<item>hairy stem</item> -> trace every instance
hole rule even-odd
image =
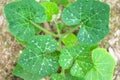
[[[61,71],[61,75],[65,76],[65,70],[63,68]]]
[[[57,29],[57,33],[59,40],[58,39],[59,45],[60,50],[62,48],[61,39],[61,33],[58,27],[58,25],[57,20],[53,22],[55,22],[55,25]]]
[[[73,28],[69,30],[63,34],[62,33],[63,38],[65,38],[74,31],[78,29],[78,27],[74,27],[76,28]]]

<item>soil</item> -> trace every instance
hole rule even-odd
[[[23,47],[19,45],[15,39],[10,33],[8,30],[7,26],[8,24],[5,18],[3,10],[5,5],[6,4],[11,1],[13,0],[0,0],[0,80],[22,80],[12,75],[12,71],[14,68],[22,51]],[[103,1],[109,4],[111,8],[110,19],[110,32],[108,36],[102,41],[101,40],[100,47],[102,47],[108,50],[109,52],[113,57],[116,61],[116,67],[114,75],[113,80],[120,80],[120,0],[100,0]],[[45,80],[47,79],[42,79]]]

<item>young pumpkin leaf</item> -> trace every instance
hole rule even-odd
[[[41,78],[56,72],[58,68],[58,66],[59,66],[57,61],[54,57],[50,56],[50,53],[54,52],[57,49],[58,45],[57,43],[52,37],[48,36],[36,36],[31,39],[30,40],[26,47],[26,48],[22,53],[20,58],[18,62],[23,68],[24,69],[29,72],[39,77],[40,78]]]
[[[60,5],[67,6],[69,4],[69,0],[51,0],[49,1],[54,2]]]
[[[70,35],[63,39],[62,42],[66,45],[64,46],[71,47],[75,45],[77,41],[77,37],[73,34],[70,34]]]
[[[19,77],[25,80],[39,80],[39,77],[31,73],[30,73],[22,68],[18,63],[17,65],[13,71],[13,73],[14,75]]]
[[[41,23],[45,21],[46,19],[46,14],[44,8],[38,3],[34,0],[20,0],[22,1],[18,1],[12,2],[6,5],[4,9],[6,18],[7,18],[7,20],[9,23],[8,27],[9,27],[10,32],[19,40],[17,41],[21,41],[21,42],[29,40],[29,38],[35,35],[35,31],[34,27],[31,23],[31,22],[36,23]]]
[[[103,49],[98,48],[94,50],[93,49],[92,58],[91,57],[90,53],[89,48],[81,47],[78,48],[76,47],[73,48],[67,48],[66,50],[66,48],[62,50],[59,60],[59,62],[60,66],[64,69],[69,69],[70,67],[70,71],[71,75],[76,77],[85,79],[86,80],[105,80],[107,78],[108,80],[112,80],[112,75],[114,70],[115,64],[115,62],[107,51]],[[81,49],[83,48],[83,50]]]
[[[89,51],[87,47],[83,46],[73,46],[75,47],[68,48],[64,48],[61,52],[60,59],[59,57],[59,62],[60,66],[64,69],[69,69],[72,65],[73,63],[80,54],[81,56],[81,54],[86,52]]]
[[[90,59],[90,55],[88,53],[84,53],[84,56],[79,55],[81,56],[79,57],[83,58],[79,60],[79,59],[76,60],[70,71],[71,75],[77,77],[84,78],[84,77],[86,74],[92,67],[93,66],[91,60]]]
[[[92,60],[94,64],[94,67],[90,70],[88,72],[85,77],[86,80],[107,80],[105,79],[109,80],[112,80],[112,78],[115,66],[115,62],[113,58],[111,56],[106,50],[100,48],[96,48],[98,49],[93,50],[92,55]]]
[[[78,56],[73,65],[71,68],[70,72],[72,76],[83,78],[84,78],[84,77],[88,71],[92,68],[93,65],[91,59],[89,51],[87,52],[83,51],[85,52],[83,52]]]
[[[57,15],[59,13],[59,9],[56,3],[52,2],[41,2],[43,3],[39,3],[45,8],[47,17],[47,21],[51,21],[52,19],[52,15],[55,14]]]
[[[86,56],[82,56],[80,55],[75,62],[71,69],[71,72],[72,76],[81,77],[85,78],[85,80],[107,80],[105,79],[110,80],[112,80],[112,77],[115,65],[115,62],[108,52],[105,50],[100,48],[96,48],[98,49],[93,50],[92,54],[92,58],[90,61],[90,55],[89,58],[86,54]],[[91,62],[92,59],[92,64]]]
[[[78,40],[80,43],[81,44],[85,44],[92,45],[97,43],[107,35],[109,31],[108,25],[109,23],[109,15],[110,9],[108,5],[102,2],[97,1],[93,0],[77,0],[77,1],[73,3],[63,10],[62,17],[63,22],[67,24],[68,25],[80,25],[80,30],[78,34]]]

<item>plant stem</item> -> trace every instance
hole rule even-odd
[[[32,21],[30,21],[33,25],[46,33],[50,34],[52,36],[57,37],[59,36],[43,28],[37,24]]]
[[[58,40],[60,48],[61,49],[62,48],[61,39],[61,33],[58,27],[58,25],[57,20],[53,21],[55,22],[55,25],[57,29],[57,33],[59,40]]]
[[[78,27],[74,27],[76,28],[70,29],[70,30],[66,32],[62,35],[64,39],[66,37],[74,31],[78,29]]]
[[[64,76],[65,75],[65,71],[66,70],[62,69],[61,74],[62,75]]]

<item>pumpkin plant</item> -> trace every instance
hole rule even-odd
[[[42,0],[41,2],[37,2],[34,0],[17,0],[15,1],[7,4],[4,9],[5,15],[8,22],[8,27],[10,32],[16,39],[18,43],[24,47],[24,50],[23,50],[21,55],[20,56],[17,64],[13,71],[13,74],[25,80],[39,80],[44,77],[49,76],[51,80],[112,80],[113,72],[114,72],[115,62],[113,58],[111,56],[105,49],[101,48],[99,48],[98,44],[109,32],[109,16],[110,10],[109,6],[105,3],[101,2],[98,0],[77,0],[73,2],[71,2],[68,0]],[[46,23],[50,24],[49,28],[51,28],[51,31],[47,29],[42,25]]]

